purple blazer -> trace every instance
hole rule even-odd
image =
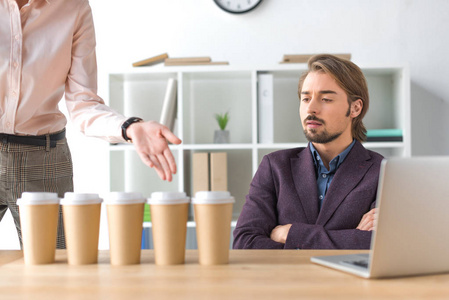
[[[370,249],[371,232],[356,229],[364,214],[375,206],[380,165],[383,158],[380,154],[367,150],[357,141],[344,161],[337,170],[326,194],[321,210],[319,210],[318,193],[315,171],[312,155],[309,148],[297,148],[273,152],[264,157],[251,183],[249,192],[234,231],[234,249]],[[276,225],[292,224],[285,245],[274,241],[270,239],[271,232]]]

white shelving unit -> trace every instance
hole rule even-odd
[[[177,102],[178,108],[174,132],[183,140],[183,144],[170,146],[178,164],[178,172],[171,183],[161,181],[154,171],[145,166],[141,161],[131,145],[111,145],[109,149],[110,161],[110,191],[132,191],[141,192],[148,198],[153,191],[184,191],[191,196],[191,162],[192,152],[228,152],[228,182],[229,190],[236,200],[233,213],[234,220],[237,219],[245,200],[251,180],[263,156],[268,153],[281,149],[306,146],[307,142],[303,135],[299,117],[299,102],[297,92],[297,86],[300,75],[308,67],[304,64],[274,66],[263,68],[251,68],[227,66],[155,67],[139,67],[109,74],[109,92],[110,106],[128,116],[138,116],[148,120],[159,120],[168,78],[177,78],[178,86]],[[364,120],[367,129],[401,129],[403,133],[403,142],[378,142],[364,143],[366,147],[387,156],[411,156],[410,79],[408,67],[397,64],[397,66],[360,66],[367,79],[370,93],[370,108]],[[257,79],[260,73],[273,73],[274,119],[274,138],[273,143],[258,144]],[[230,120],[227,128],[230,132],[230,144],[213,144],[213,135],[218,126],[213,116],[228,111],[230,114]]]

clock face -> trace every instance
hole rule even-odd
[[[263,0],[214,0],[214,1],[219,7],[227,12],[237,14],[249,12],[259,5],[262,1]]]

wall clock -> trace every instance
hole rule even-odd
[[[263,0],[214,0],[215,3],[223,10],[229,13],[238,14],[245,13],[250,11],[256,8],[262,1]]]

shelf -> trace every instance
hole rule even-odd
[[[273,143],[271,144],[189,144],[173,145],[169,145],[169,147],[172,151],[183,150],[237,150],[260,149],[285,149],[292,148],[307,147],[308,143]],[[405,147],[405,142],[364,142],[363,145],[367,148],[400,148]],[[119,144],[115,145],[110,145],[110,151],[125,151],[134,150],[135,152],[135,147],[131,144]]]
[[[252,149],[253,145],[251,144],[186,144],[188,145],[183,145],[183,148],[187,150],[229,150],[248,149]]]
[[[109,146],[109,150],[112,151],[125,151],[130,150],[135,151],[135,148],[133,144],[129,143],[125,144],[112,144]],[[170,144],[169,147],[172,151],[181,150],[182,146],[180,145],[174,145]]]
[[[365,142],[361,144],[365,145],[363,146],[370,149],[383,148],[403,148],[405,147],[405,143],[403,142]]]
[[[111,107],[128,116],[134,115],[149,120],[159,120],[168,79],[172,78],[177,80],[177,114],[174,133],[182,139],[183,143],[179,145],[170,145],[178,167],[178,172],[171,183],[160,180],[156,173],[141,162],[132,144],[111,145],[108,152],[110,157],[110,190],[118,191],[123,190],[141,192],[147,197],[154,191],[183,191],[190,195],[192,188],[192,155],[197,152],[226,152],[228,156],[228,189],[236,200],[233,212],[234,218],[238,217],[245,200],[252,179],[264,155],[278,150],[302,147],[307,147],[308,141],[304,136],[299,115],[299,102],[297,88],[300,76],[307,68],[307,64],[281,64],[269,66],[201,66],[167,67],[160,65],[151,67],[129,68],[109,74],[109,99]],[[365,142],[364,146],[387,157],[399,156],[406,157],[411,155],[410,86],[410,76],[408,67],[400,65],[360,65],[367,81],[370,97],[369,111],[364,120],[365,128],[394,128],[402,131],[403,142]],[[272,110],[272,115],[259,114],[258,90],[263,84],[259,79],[261,74],[272,74]],[[212,144],[214,132],[219,128],[213,114],[230,112],[230,120],[226,129],[230,131],[230,144]],[[264,115],[268,121],[267,141],[272,143],[259,143],[259,125]],[[193,213],[191,209],[189,214],[192,221]]]
[[[175,73],[179,72],[184,73],[221,73],[244,72],[258,71],[259,72],[267,72],[288,71],[296,75],[300,72],[307,70],[307,63],[290,63],[292,64],[246,65],[213,65],[209,66],[205,65],[199,66],[168,66],[160,65],[137,67],[126,67],[110,73],[110,76],[115,76],[119,77],[125,75],[132,76],[139,74],[145,75],[148,74],[158,74]],[[357,64],[365,74],[391,74],[401,72],[406,67],[402,64],[390,64],[386,65],[372,64]]]
[[[258,149],[286,149],[290,148],[307,147],[307,143],[274,143],[270,144],[257,144],[256,147]]]

